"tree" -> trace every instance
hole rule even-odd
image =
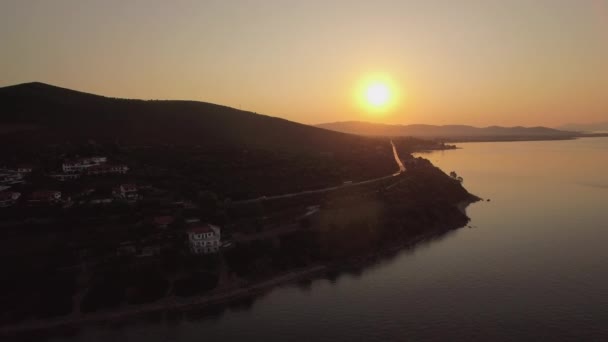
[[[456,180],[461,183],[463,182],[463,178],[457,175],[458,174],[454,171],[451,171],[449,175],[452,179]]]

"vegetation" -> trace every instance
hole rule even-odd
[[[394,175],[397,168],[389,139],[356,137],[211,104],[181,101],[143,101],[112,99],[39,84],[0,88],[0,98],[9,110],[0,117],[0,123],[19,128],[0,132],[0,151],[9,167],[24,163],[36,165],[21,184],[10,185],[25,196],[14,206],[0,209],[0,266],[6,271],[6,281],[0,283],[0,323],[9,324],[26,320],[100,312],[177,297],[189,297],[216,293],[316,265],[335,265],[377,254],[426,234],[463,226],[468,219],[454,204],[473,199],[462,185],[423,159],[415,159],[407,153],[426,148],[452,148],[446,144],[411,138],[394,138],[408,172]],[[129,167],[128,174],[88,175],[62,182],[50,177],[66,159],[99,154]],[[223,245],[218,254],[203,256],[191,254],[186,235],[190,223],[197,221],[220,225]],[[42,189],[62,192],[62,201],[36,204],[27,200],[31,193]],[[119,184],[137,184],[138,200],[128,201],[113,194]],[[169,223],[160,226],[154,219],[158,217],[170,217]],[[92,202],[93,198],[112,198],[109,203]],[[24,127],[37,133],[23,135]]]
[[[454,171],[451,171],[449,175],[452,179],[456,180],[461,183],[463,182],[463,178],[457,175],[458,174]]]

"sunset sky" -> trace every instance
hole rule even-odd
[[[390,123],[466,124],[477,125],[558,125],[569,122],[607,121],[608,117],[608,0],[508,0],[383,1],[259,0],[255,1],[75,0],[1,0],[0,5],[0,86],[36,81],[114,97],[153,99],[188,99],[217,103],[310,124],[346,120],[360,120]],[[389,103],[381,109],[373,108],[364,97],[365,90],[377,82],[389,89]]]

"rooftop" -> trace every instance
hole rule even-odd
[[[173,223],[174,219],[172,216],[158,216],[153,219],[154,223],[158,225],[167,225]]]

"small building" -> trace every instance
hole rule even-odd
[[[63,162],[62,167],[63,172],[69,173],[72,172],[81,172],[88,168],[98,164],[86,159],[77,159],[75,160],[67,160]]]
[[[86,173],[90,175],[95,175],[116,174],[126,174],[129,169],[126,165],[120,164],[112,164],[114,165],[106,164],[95,165],[90,167],[86,169]]]
[[[194,254],[207,254],[216,253],[219,251],[221,244],[221,232],[219,227],[209,224],[200,224],[190,228],[187,232],[190,251]]]
[[[111,197],[105,196],[93,196],[89,201],[90,204],[93,205],[99,205],[110,204],[115,200]]]
[[[74,172],[82,172],[91,167],[98,165],[103,164],[107,162],[107,158],[98,156],[96,157],[82,158],[71,160],[67,160],[63,162],[62,166],[62,170],[67,173]]]
[[[32,172],[33,171],[33,167],[29,165],[19,165],[16,170],[18,172],[16,173],[24,174],[28,174]]]
[[[80,178],[80,174],[76,173],[66,173],[62,174],[55,174],[49,175],[49,177],[56,179],[60,181],[73,180]]]
[[[98,164],[106,163],[107,161],[107,157],[103,156],[94,156],[86,159]]]
[[[0,192],[0,207],[9,207],[15,204],[16,204],[17,200],[21,197],[21,193],[17,192],[10,191],[6,191],[4,192]]]
[[[28,201],[31,203],[55,203],[60,201],[62,196],[62,195],[60,191],[36,191],[31,194]]]
[[[140,198],[139,197],[137,185],[133,184],[121,184],[118,188],[114,189],[114,195],[117,197],[128,200],[129,201],[135,201]]]
[[[153,223],[157,228],[164,229],[171,225],[175,220],[173,216],[158,216],[153,219]]]

